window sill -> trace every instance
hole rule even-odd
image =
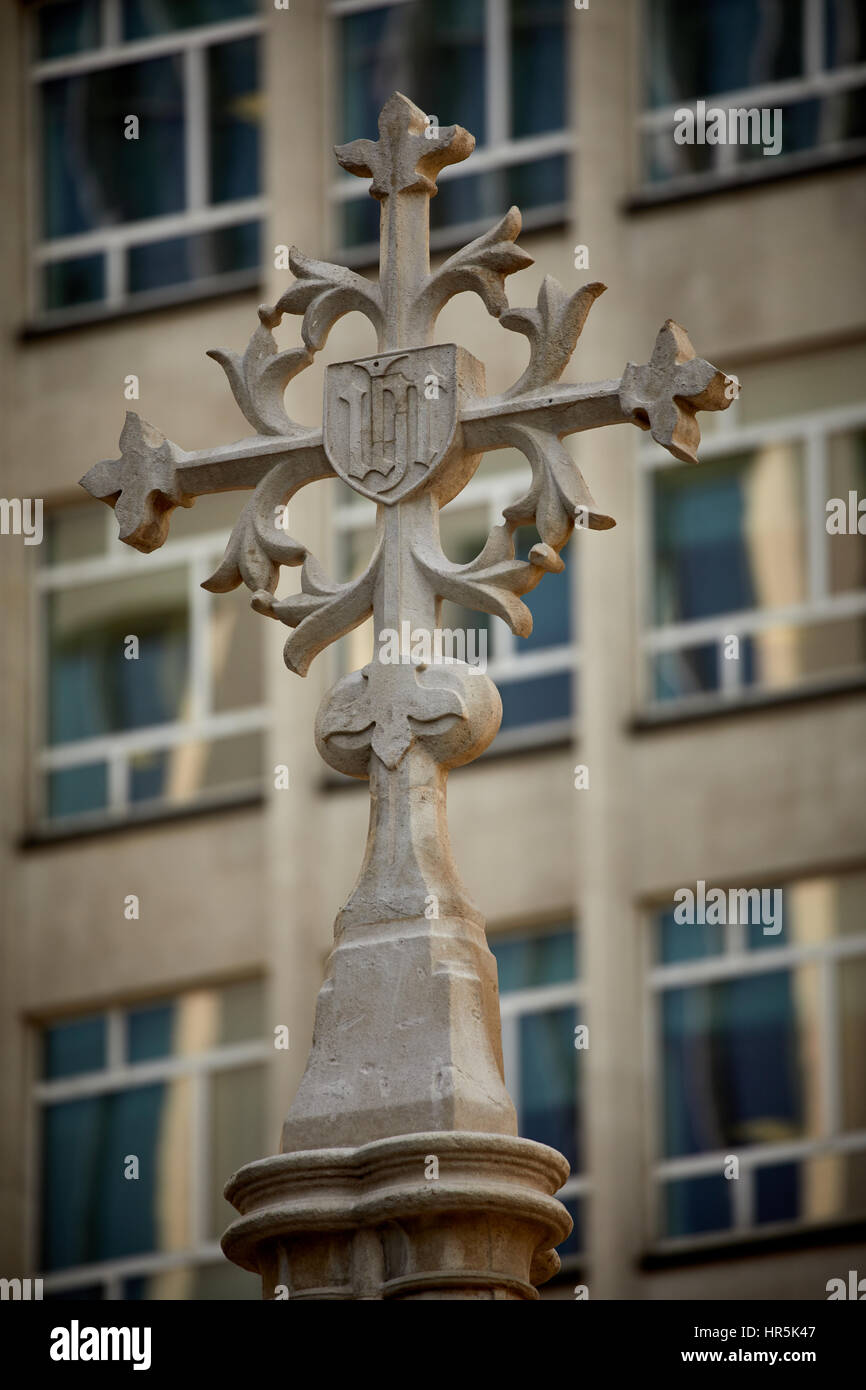
[[[675,204],[722,194],[747,192],[757,187],[818,174],[833,172],[858,165],[866,161],[866,142],[860,141],[855,148],[846,153],[831,155],[813,151],[787,157],[781,167],[764,167],[776,162],[769,159],[736,170],[727,175],[709,173],[641,187],[621,206],[626,214],[645,212]]]
[[[639,1261],[639,1268],[647,1272],[658,1271],[715,1262],[842,1244],[857,1244],[866,1240],[866,1219],[856,1221],[792,1227],[789,1223],[763,1232],[756,1230],[741,1234],[715,1234],[675,1248],[658,1247],[647,1251]]]
[[[184,308],[223,298],[262,290],[262,273],[259,268],[163,290],[140,294],[119,305],[90,304],[68,309],[47,312],[24,324],[19,331],[19,340],[23,342],[33,341],[48,336],[83,328],[98,327],[156,312]]]
[[[197,818],[263,807],[265,803],[265,790],[247,788],[234,794],[228,793],[215,794],[208,798],[203,797],[181,806],[151,805],[122,814],[113,815],[101,812],[97,814],[41,823],[35,826],[19,840],[18,847],[22,850],[42,849],[82,839],[129,832]]]
[[[783,707],[807,704],[825,700],[835,700],[866,691],[866,674],[858,674],[848,679],[815,683],[785,690],[771,691],[758,691],[726,700],[713,696],[700,704],[680,702],[645,710],[630,722],[629,731],[635,734],[651,733],[690,723],[717,720],[776,710]]]

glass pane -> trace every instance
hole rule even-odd
[[[49,742],[57,743],[176,720],[183,716],[187,687],[188,649],[187,578],[185,569],[178,568],[135,577],[66,589],[48,596]],[[127,636],[138,637],[138,659],[126,659]]]
[[[182,58],[169,56],[57,79],[42,84],[43,189],[43,232],[47,238],[72,235],[101,227],[181,211],[185,203]],[[138,139],[125,139],[125,120],[129,114],[139,117]]]
[[[105,257],[99,253],[64,260],[47,262],[42,269],[42,302],[46,311],[73,307],[102,300],[105,296]]]
[[[779,1141],[815,1133],[820,1119],[821,1097],[817,1050],[818,974],[812,966],[793,971],[758,975],[665,991],[661,1004],[663,1067],[663,1125],[666,1156],[722,1149],[729,1145]]]
[[[124,1301],[200,1300],[204,1301],[215,1300],[231,1301],[246,1300],[261,1300],[261,1281],[258,1276],[251,1274],[223,1259],[219,1264],[189,1266],[128,1278],[123,1281],[123,1297]]]
[[[219,989],[205,989],[190,991],[172,1000],[159,1002],[130,1010],[126,1013],[127,1061],[134,1063],[175,1055],[192,1055],[221,1046],[260,1039],[263,1027],[263,985],[260,979],[248,979],[232,983]]]
[[[732,1227],[731,1192],[732,1182],[719,1173],[674,1180],[665,1184],[662,1191],[664,1235],[671,1238],[728,1230]]]
[[[501,730],[571,718],[572,712],[572,675],[568,671],[549,675],[517,680],[497,678],[503,710]]]
[[[100,0],[64,0],[45,6],[36,11],[37,27],[37,53],[40,60],[50,60],[97,47],[100,40]]]
[[[866,662],[866,619],[855,617],[767,629],[741,641],[741,675],[743,685],[753,685],[768,689],[783,689],[800,681],[821,676],[845,675],[854,672]]]
[[[258,39],[248,38],[208,49],[210,181],[210,202],[215,203],[255,196],[260,192],[260,128],[262,113],[262,94],[259,89]]]
[[[244,586],[228,594],[214,595],[211,606],[211,639],[210,648],[212,707],[215,713],[261,705],[264,699],[263,648],[263,626],[250,608],[249,591]]]
[[[46,1301],[100,1301],[107,1298],[106,1286],[101,1283],[77,1284],[70,1288],[64,1288],[59,1290],[45,1291],[43,1296]]]
[[[653,699],[658,702],[710,693],[720,690],[720,659],[718,642],[700,644],[657,653],[650,657],[650,686]]]
[[[510,0],[511,52],[511,86],[512,136],[516,138],[562,129],[565,124],[565,63],[567,48],[564,20],[566,0]]]
[[[103,553],[106,545],[106,514],[104,506],[85,506],[50,512],[46,518],[46,542],[42,556],[44,565],[54,565],[92,558]]]
[[[342,140],[350,140],[361,136],[376,137],[378,112],[395,89],[412,95],[412,99],[426,113],[436,116],[443,125],[458,123],[471,131],[481,145],[485,137],[484,0],[416,0],[412,3],[395,5],[342,16],[339,31]]]
[[[43,1032],[43,1053],[42,1076],[48,1081],[100,1070],[106,1065],[106,1020],[103,1014],[49,1026]]]
[[[254,732],[213,740],[208,747],[208,755],[203,769],[202,790],[214,790],[247,785],[261,781],[263,774],[264,746],[262,733]]]
[[[578,1053],[574,1046],[574,1035],[578,1017],[577,1009],[570,1006],[541,1013],[526,1014],[519,1017],[520,1076],[518,1129],[522,1136],[550,1145],[566,1157],[573,1171],[579,1171],[581,1165],[578,1155]]]
[[[189,1243],[189,1135],[190,1093],[186,1080],[157,1084],[49,1105],[44,1112],[42,1156],[42,1267],[51,1270],[137,1253],[182,1249]],[[124,1177],[131,1156],[138,1158],[138,1179]]]
[[[799,449],[794,445],[769,445],[753,454],[706,462],[697,470],[690,465],[655,469],[652,480],[654,517],[655,577],[655,620],[659,624],[687,621],[757,607],[771,607],[797,603],[805,597],[805,564],[803,476]]]
[[[548,647],[568,644],[572,641],[571,624],[571,587],[573,577],[568,557],[570,549],[561,556],[566,566],[561,572],[545,574],[543,580],[534,590],[523,596],[523,601],[533,614],[533,627],[529,637],[517,639],[518,652],[540,650]],[[515,533],[515,547],[518,558],[527,562],[532,546],[541,541],[535,527],[519,527]]]
[[[802,70],[802,0],[700,0],[647,0],[644,54],[647,105],[658,106],[728,92],[799,75]]]
[[[517,937],[504,936],[491,939],[489,945],[497,961],[500,993],[572,981],[576,976],[576,938],[574,928],[569,924],[561,928]]]
[[[824,0],[825,45],[826,63],[828,67],[841,67],[863,63],[866,59],[866,12],[861,0]]]
[[[840,961],[838,967],[839,1009],[843,1127],[847,1130],[866,1129],[866,955]]]
[[[859,513],[858,506],[866,497],[866,429],[832,435],[828,442],[828,501],[837,499],[842,507],[834,507],[827,517],[829,561],[829,588],[835,593],[866,589],[866,516]]]
[[[107,765],[103,763],[92,763],[48,773],[46,780],[46,807],[48,816],[53,819],[105,810],[108,805]]]
[[[222,1195],[223,1186],[231,1175],[246,1163],[262,1157],[268,1150],[264,1124],[265,1112],[266,1070],[263,1065],[256,1065],[213,1073],[211,1083],[211,1126],[209,1147],[211,1195],[210,1210],[210,1236],[217,1240],[238,1215]]]
[[[813,1223],[855,1218],[866,1211],[866,1151],[845,1154],[827,1154],[795,1163],[780,1164],[759,1168],[755,1174],[755,1221],[763,1223],[797,1220]]]
[[[574,1256],[582,1252],[584,1247],[583,1224],[583,1199],[574,1197],[558,1198],[566,1208],[572,1218],[574,1225],[570,1236],[556,1248],[563,1262],[570,1256]]]
[[[801,1166],[796,1163],[784,1163],[759,1168],[755,1174],[755,1220],[758,1224],[778,1222],[796,1219],[800,1214],[801,1205],[800,1194]]]
[[[131,40],[149,37],[186,28],[251,16],[258,12],[258,0],[121,0],[122,32],[124,39]]]
[[[692,924],[676,922],[672,910],[659,914],[656,920],[656,957],[660,964],[669,965],[685,961],[705,958],[723,953],[725,946],[725,927],[715,923]]]
[[[127,1062],[136,1063],[169,1056],[173,1049],[172,1042],[174,1022],[174,1006],[170,1001],[129,1011],[126,1016],[127,1040]]]
[[[217,1043],[225,1045],[262,1038],[264,1029],[264,983],[259,978],[235,982],[219,990],[219,1018]]]
[[[212,278],[238,271],[256,269],[261,262],[260,249],[261,223],[256,221],[132,247],[127,252],[129,293],[134,294]]]

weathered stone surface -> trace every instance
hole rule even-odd
[[[499,616],[521,637],[531,632],[531,613],[520,597],[563,564],[559,554],[576,526],[604,531],[615,521],[598,507],[561,440],[569,433],[624,422],[646,429],[678,459],[696,459],[698,409],[725,409],[733,396],[722,373],[696,357],[683,328],[666,322],[647,366],[628,365],[621,380],[574,386],[558,382],[603,285],[593,282],[570,294],[547,276],[533,308],[509,308],[505,278],[532,263],[516,242],[522,223],[517,209],[430,273],[429,204],[440,169],[471,154],[475,141],[459,125],[434,131],[419,108],[396,93],[380,113],[378,141],[358,140],[336,150],[343,168],[368,179],[381,207],[380,282],[291,252],[295,282],[274,305],[259,308],[259,323],[244,354],[213,351],[255,436],[222,448],[188,454],[135,415],[127,416],[119,461],[98,463],[81,483],[116,509],[122,538],[143,551],[163,544],[173,508],[207,492],[252,488],[209,589],[250,588],[253,609],[294,629],[285,646],[285,663],[302,676],[322,649],[373,614],[376,648],[369,666],[340,680],[322,701],[316,724],[317,749],[334,769],[371,782],[371,815],[366,853],[357,884],[339,916],[307,1069],[283,1127],[282,1155],[249,1165],[231,1179],[226,1192],[242,1214],[223,1238],[228,1256],[261,1273],[266,1298],[282,1283],[293,1298],[525,1298],[559,1266],[553,1248],[571,1229],[566,1211],[551,1197],[568,1175],[566,1161],[543,1146],[517,1139],[514,1108],[504,1088],[496,976],[480,913],[463,890],[448,842],[445,796],[448,771],[477,757],[495,736],[501,716],[500,698],[486,675],[466,665],[387,655],[389,634],[438,631],[443,598]],[[378,539],[370,562],[358,579],[336,584],[282,522],[285,503],[308,482],[335,476],[378,505]],[[469,481],[485,451],[511,447],[525,454],[532,479],[472,562],[453,564],[441,551],[438,513]],[[436,318],[449,297],[468,289],[505,328],[528,337],[530,362],[509,390],[487,397],[483,366],[458,345],[431,345]],[[291,421],[282,402],[286,384],[309,365],[339,318],[354,310],[365,314],[377,332],[378,354],[327,368],[321,433]],[[302,347],[279,352],[272,331],[287,312],[302,315]],[[301,567],[300,594],[274,598],[282,565]],[[524,562],[515,554],[514,531],[535,524],[540,538]],[[428,1155],[441,1164],[438,1180],[423,1173]]]

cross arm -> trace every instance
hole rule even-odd
[[[628,363],[621,379],[576,385],[554,384],[516,395],[507,394],[471,404],[461,415],[465,442],[472,450],[490,450],[513,445],[515,428],[525,427],[561,440],[565,435],[612,424],[630,423],[650,432],[655,440],[682,462],[696,462],[701,433],[696,418],[698,410],[726,410],[737,394],[737,383],[706,361],[697,357],[684,328],[669,319],[659,332],[650,362],[641,367]]]
[[[118,522],[120,539],[146,554],[162,546],[167,536],[171,513],[177,506],[190,507],[198,496],[226,491],[255,488],[277,464],[286,463],[292,491],[310,481],[335,475],[324,454],[320,430],[301,431],[288,436],[257,436],[212,449],[190,452],[183,450],[134,412],[128,412],[120,440],[121,457],[117,460],[105,460],[93,466],[80,481],[86,491],[114,508]]]

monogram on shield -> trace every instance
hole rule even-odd
[[[452,343],[377,355],[373,357],[331,365],[327,368],[324,396],[323,445],[329,461],[337,473],[358,493],[386,504],[399,502],[436,480],[444,482],[450,460],[459,452],[458,423],[461,399],[483,388],[483,367],[469,354]]]

